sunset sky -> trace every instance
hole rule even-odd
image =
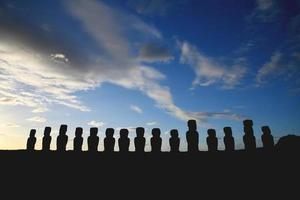
[[[148,145],[152,128],[161,127],[164,151],[169,149],[168,142],[170,129],[178,128],[181,139],[181,150],[186,150],[185,133],[187,129],[186,123],[187,119],[197,119],[200,138],[200,149],[206,150],[205,140],[208,128],[215,128],[219,139],[219,147],[223,150],[223,126],[231,126],[236,140],[236,148],[243,148],[242,138],[243,132],[242,120],[248,118],[254,120],[254,129],[258,145],[260,146],[261,126],[269,124],[276,141],[283,135],[300,133],[300,0],[255,0],[251,1],[229,0],[211,0],[207,1],[191,0],[48,0],[0,0],[0,149],[24,149],[31,127],[37,129],[37,148],[40,148],[44,127],[52,126],[52,148],[55,149],[55,141],[60,124],[68,124],[69,143],[67,148],[72,148],[75,127],[83,127],[85,139],[89,134],[89,128],[94,126],[99,127],[100,145],[99,150],[103,150],[103,140],[105,128],[111,127],[116,129],[115,138],[119,138],[118,129],[129,128],[131,138],[135,137],[135,127],[142,126],[146,128],[146,136]]]

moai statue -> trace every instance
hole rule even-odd
[[[64,152],[66,151],[66,147],[68,140],[68,136],[66,135],[67,129],[67,125],[64,125],[64,124],[60,126],[59,134],[57,138],[57,151],[60,152]]]
[[[170,152],[179,152],[180,140],[180,138],[178,136],[178,130],[176,129],[172,129],[170,132],[171,138],[170,136],[169,142],[170,148]]]
[[[224,127],[223,130],[225,135],[223,139],[225,147],[225,151],[230,152],[234,151],[235,149],[235,144],[234,137],[232,135],[232,131],[231,127]]]
[[[112,128],[107,128],[106,131],[106,137],[104,139],[104,152],[110,153],[114,152],[115,140],[114,136],[113,138],[114,133],[114,129]]]
[[[248,151],[255,151],[256,149],[256,138],[255,138],[252,126],[253,126],[253,121],[251,120],[244,120],[243,123],[244,127],[244,131],[245,135],[243,137],[243,141],[245,146],[245,150]]]
[[[35,149],[36,140],[35,133],[36,135],[36,131],[35,129],[31,129],[30,132],[29,139],[28,137],[27,144],[27,150],[30,151],[34,151]]]
[[[216,152],[218,148],[218,140],[216,136],[216,132],[215,129],[208,129],[207,134],[208,132],[208,137],[206,139],[207,144],[208,148],[208,151],[211,152]]]
[[[142,127],[137,127],[136,130],[136,136],[134,140],[135,148],[135,152],[140,153],[146,152],[145,151],[145,146],[146,140],[144,136],[145,129]]]
[[[162,140],[160,136],[161,134],[161,132],[159,128],[153,128],[152,131],[152,137],[150,141],[151,143],[151,150],[153,153],[157,153],[161,152]]]
[[[44,131],[44,135],[42,141],[42,150],[46,152],[50,151],[50,146],[52,138],[50,135],[51,131],[51,127],[45,127]]]
[[[199,135],[197,131],[197,127],[196,120],[189,120],[187,124],[188,126],[188,130],[186,134],[186,138],[188,145],[188,152],[198,152],[199,150],[198,146],[199,140]]]
[[[271,136],[271,131],[269,127],[270,126],[263,126],[261,129],[263,133],[261,137],[263,144],[264,150],[268,151],[272,151],[274,148],[274,139],[272,135]]]
[[[129,140],[128,135],[129,133],[127,129],[121,129],[120,132],[120,138],[118,139],[119,151],[120,152],[126,153],[129,152],[130,138]]]
[[[88,138],[88,150],[89,152],[93,152],[93,153],[97,152],[98,148],[99,141],[99,137],[97,136],[98,130],[98,128],[97,127],[94,127],[90,128],[90,136]]]
[[[82,135],[83,133],[83,129],[81,127],[77,127],[75,131],[75,137],[73,143],[73,150],[76,152],[80,152],[82,151],[83,139]]]

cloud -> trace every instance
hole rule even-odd
[[[143,111],[139,106],[135,105],[131,105],[130,108],[132,110],[135,112],[140,114],[144,112]]]
[[[40,108],[35,108],[37,109],[32,110],[32,113],[41,113],[49,111],[49,109],[44,107],[38,107]]]
[[[10,128],[16,128],[20,127],[20,125],[13,123],[4,123],[6,124],[1,124],[1,127]]]
[[[272,22],[278,14],[280,10],[278,8],[277,1],[273,0],[256,0],[256,6],[253,11],[250,15],[248,15],[246,19],[249,21],[257,21],[265,23],[268,22]]]
[[[257,5],[257,9],[261,10],[265,11],[263,10],[267,10],[271,9],[274,4],[274,0],[256,0]]]
[[[271,56],[270,61],[269,61],[262,66],[258,71],[258,72],[256,76],[256,80],[257,84],[261,84],[263,82],[263,78],[264,78],[269,75],[274,73],[279,69],[281,65],[280,64],[280,60],[282,56],[283,55],[279,52],[276,52]]]
[[[151,15],[164,15],[167,13],[168,9],[170,9],[172,5],[172,2],[174,5],[174,2],[169,0],[137,0],[139,1],[133,0],[129,0],[128,3],[129,6],[136,10],[136,12],[140,14]]]
[[[46,118],[39,116],[35,116],[33,117],[27,119],[27,120],[33,122],[40,123],[44,123],[48,120]]]
[[[240,83],[240,81],[244,76],[246,72],[246,67],[239,63],[235,63],[231,66],[227,66],[218,62],[212,58],[209,57],[198,51],[198,49],[193,45],[187,42],[180,42],[181,56],[180,61],[182,63],[190,65],[193,69],[196,75],[196,77],[193,83],[193,87],[196,87],[197,85],[204,86],[210,86],[216,84],[221,84],[223,89],[231,89]]]
[[[98,122],[94,120],[91,120],[93,121],[89,121],[87,124],[90,126],[97,127],[102,127],[106,124],[104,122],[100,121]]]
[[[149,43],[142,46],[139,53],[139,59],[140,57],[141,61],[152,62],[158,62],[156,61],[166,62],[174,58],[172,57],[169,49],[167,48],[162,46],[158,46],[154,44]]]
[[[151,122],[147,122],[146,125],[149,126],[153,126],[157,124],[157,122],[155,121]]]
[[[20,105],[30,107],[34,109],[45,108],[52,104],[59,104],[83,111],[91,110],[81,102],[76,93],[80,91],[87,91],[101,86],[104,82],[139,91],[155,101],[156,106],[178,119],[186,121],[192,117],[200,121],[209,118],[217,118],[238,119],[239,117],[231,113],[207,113],[186,111],[180,108],[175,104],[169,88],[161,83],[166,76],[151,66],[142,63],[135,51],[136,45],[146,44],[149,39],[161,41],[162,36],[156,28],[145,23],[137,17],[112,8],[100,1],[92,1],[75,0],[73,1],[63,1],[66,14],[72,21],[77,31],[70,29],[59,29],[53,28],[50,32],[40,28],[40,23],[34,24],[26,24],[26,19],[12,20],[8,17],[0,18],[0,37],[4,39],[0,41],[0,95],[1,93],[0,104],[11,105]],[[238,78],[236,72],[241,68],[235,67],[232,76],[223,72],[219,75],[211,76],[215,79],[219,79],[227,85],[235,85]],[[50,27],[61,27],[56,21],[49,23]],[[44,121],[44,118],[32,117],[32,121]],[[84,36],[86,40],[80,40],[76,38]],[[220,78],[221,75],[226,77],[226,81]],[[194,60],[185,58],[190,62]],[[58,58],[62,62],[57,62]],[[221,70],[217,67],[216,71]]]

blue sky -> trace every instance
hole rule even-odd
[[[0,112],[0,149],[24,148],[25,142],[31,128],[36,128],[39,148],[44,126],[52,126],[52,135],[55,139],[60,124],[64,123],[69,125],[68,133],[70,137],[69,148],[71,148],[75,129],[78,125],[84,128],[84,137],[89,136],[89,127],[98,126],[101,140],[106,127],[116,128],[116,139],[120,128],[129,128],[131,137],[135,136],[134,127],[145,126],[148,141],[152,127],[161,127],[164,150],[168,150],[169,129],[178,128],[182,140],[181,150],[185,150],[186,120],[197,119],[200,136],[200,149],[206,149],[205,140],[207,128],[216,128],[221,150],[222,148],[223,126],[232,126],[238,149],[244,147],[241,141],[243,133],[242,120],[248,118],[253,119],[257,142],[260,146],[261,125],[269,125],[276,140],[281,136],[288,134],[300,134],[300,100],[300,0],[277,1],[273,0],[260,0],[246,1],[230,0],[226,1],[216,0],[205,1],[187,0],[178,1],[164,0],[116,0],[110,1],[56,0],[46,1],[30,0],[26,1],[2,0],[0,4]],[[103,149],[101,141],[99,150]]]

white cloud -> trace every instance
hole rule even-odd
[[[44,123],[48,120],[46,118],[39,116],[35,116],[33,117],[27,119],[27,120],[33,122],[40,123]]]
[[[283,55],[279,52],[276,52],[271,56],[270,61],[269,61],[266,63],[259,69],[257,74],[256,77],[257,84],[261,84],[263,82],[263,78],[264,78],[269,75],[272,74],[277,71],[280,67],[280,60],[282,56]]]
[[[37,108],[33,110],[32,109],[32,113],[41,113],[49,111],[49,109],[45,107],[39,107]]]
[[[227,66],[218,62],[215,60],[199,52],[197,48],[193,45],[187,42],[180,43],[181,55],[180,61],[185,64],[188,64],[194,69],[196,76],[195,80],[193,82],[193,87],[198,85],[203,86],[210,86],[214,84],[221,84],[223,88],[228,89],[233,88],[240,83],[240,81],[244,76],[246,72],[246,68],[242,65],[238,63],[234,64],[231,66]]]
[[[143,111],[139,106],[135,105],[130,105],[130,109],[137,113],[141,114],[142,112],[143,114]]]
[[[91,120],[93,121],[89,121],[87,124],[90,126],[97,127],[102,127],[106,124],[104,122],[100,121],[98,122],[94,120]]]
[[[51,53],[50,58],[58,62],[62,62],[65,63],[69,62],[69,59],[63,54],[52,54]]]
[[[151,122],[147,122],[146,125],[149,126],[153,126],[157,124],[157,122],[155,121]]]
[[[20,125],[13,123],[4,123],[6,124],[1,124],[1,127],[10,128],[16,128],[20,127]]]

